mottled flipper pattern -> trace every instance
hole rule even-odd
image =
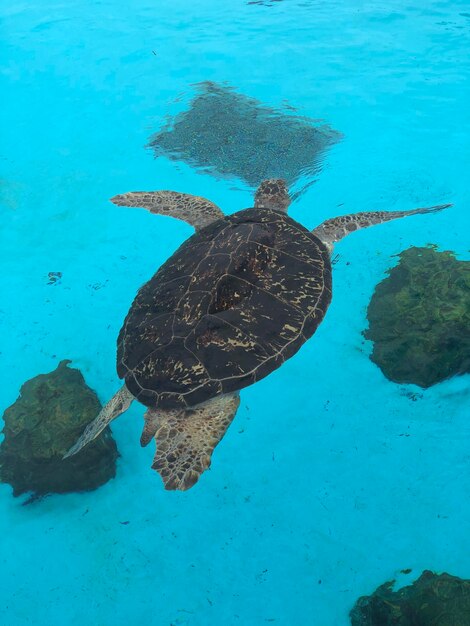
[[[223,213],[219,207],[207,199],[189,194],[180,193],[173,191],[157,191],[141,192],[137,191],[122,194],[114,196],[111,200],[115,205],[130,207],[137,207],[147,209],[152,213],[170,216],[186,222],[198,230],[210,224],[215,221],[224,217]]]
[[[154,432],[157,448],[152,467],[161,475],[166,490],[187,490],[197,482],[200,476],[211,465],[211,454],[224,435],[235,415],[240,402],[238,394],[227,394],[208,401],[191,409],[161,411],[149,409],[145,415],[146,423],[140,442],[145,446]]]
[[[111,421],[126,411],[134,399],[134,397],[124,385],[105,405],[97,416],[86,428],[82,435],[63,457],[64,459],[73,455],[78,452],[101,433]]]
[[[140,442],[141,446],[143,447],[147,446],[154,437],[157,430],[160,424],[161,420],[162,411],[154,409],[148,409],[144,415],[144,427],[141,435]],[[166,419],[169,419],[169,414],[172,413],[171,419],[175,418],[182,412],[181,409],[176,409],[167,411]]]
[[[330,246],[334,243],[357,230],[392,220],[413,215],[432,213],[440,211],[451,206],[451,204],[435,205],[428,208],[419,208],[408,211],[392,211],[362,212],[338,217],[327,220],[312,231],[321,241]]]

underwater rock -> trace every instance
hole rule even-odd
[[[422,387],[428,387],[454,375],[470,372],[470,262],[457,260],[451,252],[438,252],[434,246],[420,248],[412,247],[400,253],[400,263],[389,271],[389,275],[376,288],[368,308],[369,329],[364,332],[365,337],[375,343],[370,357],[390,380],[401,383],[413,383]]]
[[[316,126],[307,118],[288,114],[263,105],[256,100],[237,93],[230,87],[210,82],[197,84],[197,94],[190,104],[189,110],[180,114],[161,131],[151,137],[149,145],[154,151],[155,156],[165,155],[172,160],[181,160],[208,173],[225,177],[239,177],[255,188],[261,181],[270,178],[283,178],[290,186],[302,175],[311,175],[319,170],[321,156],[327,147],[340,140],[341,134],[324,125]]]
[[[470,580],[465,580],[445,573],[438,575],[426,569],[419,578],[411,585],[394,592],[392,588],[394,581],[388,582],[380,586],[372,595],[360,597],[350,614],[352,626],[470,626]]]
[[[3,431],[5,438],[0,445],[0,480],[11,485],[15,496],[31,491],[34,497],[52,493],[61,493],[91,490],[102,485],[115,476],[118,452],[109,427],[95,440],[75,456],[63,460],[62,456],[79,437],[87,424],[93,420],[102,407],[94,391],[87,386],[79,369],[67,367],[70,362],[64,359],[53,372],[36,376],[22,385],[19,397],[13,405],[6,409],[3,417],[5,424]]]

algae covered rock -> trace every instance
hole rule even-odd
[[[396,591],[392,591],[393,580],[382,585],[371,595],[360,597],[350,614],[352,626],[470,626],[470,580],[464,580],[445,573],[438,575],[430,571],[424,571],[420,577],[411,585]]]
[[[367,313],[370,328],[363,334],[375,343],[370,357],[390,380],[401,383],[413,383],[422,387],[428,387],[454,375],[470,372],[470,262],[457,260],[451,252],[439,252],[432,246],[422,248],[412,247],[401,253],[398,265],[389,271],[389,276],[378,285],[370,302]]]
[[[341,139],[341,134],[333,130],[325,124],[319,124],[310,119],[266,106],[255,100],[237,92],[229,86],[208,81],[196,85],[196,95],[191,102],[187,111],[181,113],[169,122],[167,126],[151,138],[149,145],[156,157],[164,155],[173,160],[180,160],[205,172],[222,177],[238,177],[256,188],[261,181],[270,178],[283,178],[290,185],[302,176],[314,174],[320,169],[322,155],[326,149]]]
[[[70,361],[62,361],[52,373],[38,375],[22,385],[19,399],[5,411],[3,418],[5,423],[3,431],[5,437],[0,446],[0,481],[11,484],[15,497],[28,491],[37,496],[53,493],[63,493],[95,489],[115,476],[116,471],[117,447],[108,428],[95,440],[75,456],[63,460],[62,456],[75,442],[87,424],[93,420],[102,407],[94,391],[87,386],[79,369],[67,367]]]

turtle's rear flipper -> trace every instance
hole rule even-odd
[[[235,415],[240,402],[238,394],[227,394],[210,400],[191,409],[163,411],[149,409],[146,415],[146,423],[141,441],[144,446],[154,432],[157,448],[152,467],[161,475],[166,490],[187,490],[197,482],[200,476],[211,465],[211,454],[224,435]]]
[[[357,230],[392,220],[409,216],[436,212],[452,206],[451,204],[435,205],[428,208],[419,208],[407,211],[392,211],[362,212],[338,217],[326,220],[311,232],[325,243],[331,245],[346,236]]]
[[[89,423],[80,437],[77,441],[68,451],[63,458],[67,458],[79,452],[85,446],[99,435],[111,421],[127,410],[135,397],[127,390],[125,384],[104,406],[98,415],[93,421]]]
[[[170,191],[157,191],[141,192],[137,191],[122,194],[114,196],[111,200],[115,205],[130,207],[137,207],[146,209],[153,213],[175,217],[188,223],[198,230],[219,219],[224,218],[224,214],[218,206],[206,199],[198,196]]]

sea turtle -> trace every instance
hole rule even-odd
[[[115,205],[144,208],[154,213],[172,216],[190,223],[196,230],[139,291],[124,322],[117,341],[117,373],[124,383],[66,455],[72,455],[97,436],[110,421],[126,410],[135,398],[147,407],[140,445],[146,445],[154,437],[158,446],[152,467],[160,473],[166,489],[185,490],[193,486],[210,464],[212,452],[227,430],[239,406],[239,390],[260,380],[290,358],[315,331],[322,320],[331,301],[332,289],[331,251],[334,243],[356,230],[405,216],[435,212],[450,205],[391,212],[364,212],[328,219],[311,232],[286,214],[291,200],[283,180],[266,180],[256,190],[254,206],[227,216],[208,199],[171,191],[133,192],[115,196],[111,200]]]

